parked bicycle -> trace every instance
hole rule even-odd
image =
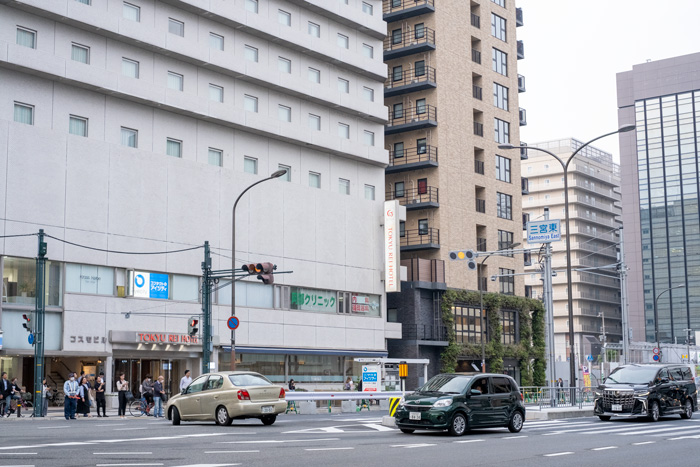
[[[17,413],[17,417],[33,417],[33,404],[31,401],[32,395],[28,393],[22,393],[22,397],[19,399],[10,399],[10,409],[6,417],[11,417],[14,413]]]
[[[128,404],[129,414],[137,418],[143,415],[152,415],[151,411],[154,406],[154,402],[148,403],[143,399],[135,399]]]

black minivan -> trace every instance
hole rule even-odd
[[[646,417],[655,422],[663,415],[678,414],[685,419],[690,419],[697,408],[697,390],[692,372],[688,365],[676,364],[629,364],[615,368],[595,391],[594,414],[604,421],[609,421],[613,416],[634,417]]]
[[[442,374],[434,376],[425,385],[403,398],[395,414],[396,425],[403,433],[412,433],[416,430],[448,430],[451,435],[458,436],[463,435],[469,428],[494,427],[506,427],[515,434],[522,429],[525,418],[525,409],[522,395],[516,382],[508,375],[476,373],[472,375],[464,374]]]

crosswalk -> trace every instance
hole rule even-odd
[[[584,435],[627,436],[641,436],[662,437],[680,439],[700,439],[700,419],[682,420],[671,420],[654,423],[641,420],[616,420],[605,422],[596,419],[589,418],[585,419],[572,419],[537,421],[526,422],[522,432],[531,435],[554,436],[566,434]]]

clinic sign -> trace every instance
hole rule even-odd
[[[134,271],[133,288],[133,297],[145,298],[168,299],[169,297],[169,275],[167,274],[152,273],[139,271]]]
[[[399,213],[400,205],[398,200],[393,200],[384,202],[384,241],[385,261],[384,265],[385,273],[385,292],[400,292],[400,234],[400,226]]]
[[[371,365],[363,365],[362,370],[362,392],[381,392],[380,383],[380,365]]]
[[[555,241],[561,241],[561,225],[559,219],[527,222],[527,243],[547,243]]]

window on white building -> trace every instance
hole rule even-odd
[[[339,123],[338,126],[338,136],[345,139],[349,139],[350,129],[349,124]]]
[[[321,73],[320,70],[313,68],[309,67],[308,70],[308,74],[309,80],[315,83],[320,83],[320,77]]]
[[[121,142],[122,146],[134,148],[138,148],[138,130],[121,127]]]
[[[339,33],[337,35],[337,42],[338,46],[347,49],[349,49],[349,37]]]
[[[210,32],[209,39],[210,48],[222,51],[224,50],[224,37],[220,35]]]
[[[125,19],[137,22],[140,22],[140,7],[136,5],[131,4],[127,2],[123,2],[122,14]]]
[[[257,174],[258,172],[258,159],[246,156],[244,158],[244,172],[252,174]]]
[[[370,88],[366,87],[363,87],[363,98],[368,101],[373,102],[374,102],[374,90]]]
[[[222,103],[224,100],[224,91],[223,87],[215,85],[210,83],[209,88],[209,96],[210,100]]]
[[[258,113],[258,98],[253,96],[248,95],[244,95],[244,110],[246,111]]]
[[[319,173],[313,172],[309,172],[309,186],[315,188],[320,188],[321,186],[321,174]]]
[[[26,104],[15,102],[14,105],[14,121],[20,123],[31,125],[35,124],[33,118],[34,116],[34,106]]]
[[[364,185],[364,191],[365,199],[370,200],[375,200],[375,187],[371,185]]]
[[[339,92],[344,93],[349,93],[349,81],[345,79],[341,78],[338,78],[338,88]]]
[[[169,156],[180,158],[182,157],[182,141],[170,138],[167,138],[166,143],[166,154]]]
[[[69,134],[85,137],[89,136],[88,135],[88,119],[78,116],[70,115],[69,120]]]
[[[122,58],[122,75],[138,79],[139,77],[139,62],[125,58]]]
[[[80,63],[89,64],[89,59],[90,53],[89,55],[90,48],[79,44],[73,43],[71,46],[71,59]]]
[[[283,10],[278,10],[278,20],[279,24],[281,24],[285,26],[291,26],[291,15],[290,13]]]
[[[320,131],[321,127],[321,117],[313,114],[309,114],[308,123],[309,127],[313,130]]]
[[[254,47],[247,45],[245,45],[245,59],[248,61],[254,62],[258,62],[258,49]]]
[[[169,33],[182,37],[184,37],[184,26],[185,28],[184,22],[182,22],[172,18],[169,18],[169,26],[168,24]]]
[[[167,87],[171,89],[179,91],[183,91],[184,78],[183,75],[172,72],[168,72]]]
[[[245,9],[250,12],[258,14],[258,0],[245,0]]]
[[[20,27],[17,27],[16,36],[16,41],[17,45],[18,45],[34,49],[36,48],[36,31]]]
[[[320,25],[317,24],[310,21],[308,23],[308,34],[314,36],[312,37],[320,38]]]
[[[374,146],[375,144],[375,136],[374,132],[369,131],[365,130],[364,133],[364,144],[368,146]]]
[[[278,68],[280,72],[287,73],[291,73],[291,60],[282,57],[278,57]]]
[[[282,105],[278,105],[278,114],[279,120],[287,122],[291,122],[291,107],[286,106]]]
[[[223,151],[218,149],[210,148],[208,150],[208,164],[221,167],[223,164]]]
[[[350,193],[350,181],[345,179],[340,178],[339,181],[339,193],[342,194],[349,195]]]

